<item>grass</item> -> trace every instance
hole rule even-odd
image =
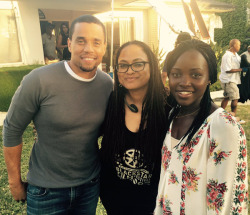
[[[26,204],[18,203],[13,200],[10,193],[8,185],[7,173],[3,157],[3,153],[1,149],[0,152],[0,207],[0,214],[9,215],[21,215],[26,214]],[[23,141],[22,166],[22,175],[24,180],[27,173],[28,167],[29,155],[33,144],[34,138],[33,130],[31,125],[29,125],[26,130],[23,136]],[[248,146],[248,164],[250,164],[250,110],[250,106],[242,105],[238,105],[238,116],[242,119],[248,121],[243,126],[246,134]],[[98,215],[106,215],[106,212],[101,203],[99,201],[96,213]],[[2,127],[0,127],[0,140],[2,140]],[[2,141],[0,141],[0,148],[2,148]],[[248,167],[248,173],[250,173],[250,165]],[[249,187],[250,189],[250,184],[248,180]]]
[[[24,76],[29,73],[29,72],[35,68],[42,66],[40,65],[32,65],[28,66],[14,67],[0,68],[0,111],[7,111],[11,101],[11,99]]]

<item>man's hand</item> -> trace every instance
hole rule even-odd
[[[26,200],[27,192],[27,182],[22,182],[22,181],[19,183],[10,183],[10,190],[12,195],[14,199],[14,200],[19,201],[24,201]]]
[[[22,143],[18,145],[13,147],[3,147],[4,156],[8,174],[8,180],[10,188],[11,193],[13,197],[16,201],[25,201],[26,199],[26,191],[27,183],[26,183],[21,180],[21,159],[22,147]]]

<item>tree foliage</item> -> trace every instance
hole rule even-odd
[[[244,41],[246,40],[247,36],[248,27],[247,24],[247,10],[246,12],[248,0],[216,0],[218,1],[227,3],[231,3],[235,8],[235,10],[231,12],[224,13],[220,13],[217,15],[221,16],[223,27],[222,29],[215,29],[215,41],[219,43],[223,46],[224,46],[228,45],[230,40],[236,38],[243,42]]]

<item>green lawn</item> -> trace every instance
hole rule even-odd
[[[0,68],[0,111],[7,111],[11,101],[11,99],[18,86],[19,86],[21,81],[26,74],[27,74],[32,70],[36,68],[42,66],[40,65],[30,65],[30,66],[10,67],[6,67]]]
[[[8,183],[7,174],[3,157],[2,146],[2,127],[0,127],[0,183],[0,214],[7,215],[19,215],[26,214],[26,205],[24,204],[15,202],[12,198],[8,188]],[[22,174],[24,181],[27,171],[28,167],[28,163],[30,151],[34,140],[33,128],[29,125],[24,134],[23,138],[24,146],[23,144],[22,163]],[[247,138],[248,148],[248,161],[249,165],[250,157],[250,106],[238,106],[238,116],[243,119],[247,121],[247,123],[243,125]],[[99,202],[97,209],[97,215],[107,215],[101,204]],[[248,170],[250,174],[250,168],[248,165]],[[249,186],[250,188],[250,183]]]

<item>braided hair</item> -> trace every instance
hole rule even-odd
[[[167,64],[167,72],[169,76],[169,74],[179,57],[184,53],[191,50],[195,50],[202,54],[206,61],[208,65],[209,73],[209,78],[211,85],[217,81],[217,62],[215,54],[211,47],[207,44],[199,40],[193,39],[191,40],[182,42],[179,46],[175,48],[169,57]],[[190,141],[194,135],[203,123],[205,119],[209,116],[211,110],[211,106],[212,98],[211,100],[209,85],[208,85],[202,98],[200,104],[200,109],[198,113],[190,127],[182,139],[188,136],[185,146],[190,146]],[[167,130],[168,130],[173,119],[176,117],[180,110],[180,107],[175,100],[173,106],[173,111],[171,112],[167,126]]]
[[[132,45],[139,46],[147,56],[150,68],[150,78],[148,84],[148,88],[143,102],[141,120],[139,128],[139,138],[134,149],[140,151],[143,155],[143,163],[150,163],[156,161],[160,157],[159,153],[163,142],[165,132],[166,120],[166,116],[164,102],[166,99],[166,92],[161,79],[158,61],[156,57],[148,45],[139,41],[131,41],[122,45],[118,50],[116,57],[115,64],[118,65],[118,60],[122,50],[126,47]],[[120,85],[116,68],[114,74],[114,91],[110,99],[106,116],[105,122],[104,135],[102,145],[102,158],[107,160],[112,159],[118,154],[124,152],[124,136],[125,116],[124,99],[128,90]]]

